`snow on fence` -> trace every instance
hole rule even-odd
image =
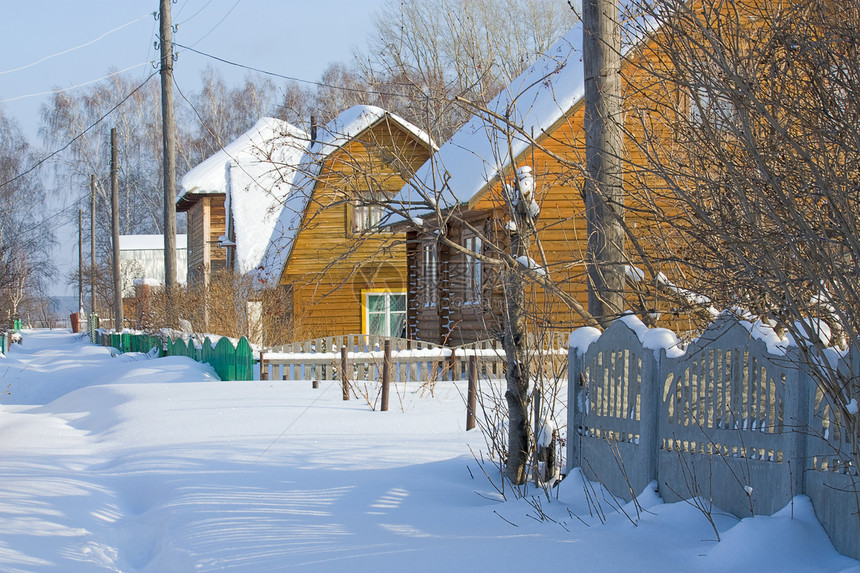
[[[500,380],[504,377],[505,353],[498,341],[488,340],[455,347],[447,347],[422,341],[360,334],[345,335],[319,338],[270,348],[261,353],[261,376],[267,379],[298,380],[340,380],[344,348],[353,380],[378,381],[382,376],[384,340],[391,340],[392,382],[431,382],[435,380],[462,380],[468,378],[469,357],[477,358],[480,377]],[[540,367],[564,374],[564,369],[558,367],[566,361],[567,336],[556,335],[530,341],[530,344],[541,344],[541,356],[549,359],[539,361]]]
[[[794,495],[805,494],[813,501],[817,515],[839,551],[860,559],[860,503],[857,469],[853,464],[853,444],[836,408],[832,407],[802,363],[796,349],[778,340],[773,332],[727,317],[719,318],[694,342],[682,351],[674,334],[662,329],[649,330],[635,318],[625,316],[601,334],[586,327],[571,334],[569,359],[568,464],[580,467],[591,478],[603,482],[612,492],[629,500],[656,479],[661,495],[668,501],[699,497],[739,516],[771,514],[788,504]],[[833,355],[834,362],[856,394],[859,356],[854,351],[843,356]]]
[[[353,380],[379,381],[382,372],[384,337],[368,335],[349,334],[314,339],[270,348],[261,353],[261,378],[285,380],[339,380],[343,349],[347,350],[347,359],[351,367]],[[391,338],[392,343],[393,381],[400,382],[442,379],[450,357],[450,350],[435,344],[396,338]]]
[[[174,339],[146,334],[119,333],[99,331],[101,345],[114,347],[122,352],[138,352],[147,353],[153,351],[160,356],[185,356],[202,363],[208,363],[222,380],[252,380],[254,372],[254,354],[246,338],[242,337],[235,344],[225,336],[213,341],[208,337],[196,342],[192,339],[186,340],[179,338]]]

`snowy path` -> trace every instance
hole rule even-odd
[[[458,389],[452,384],[439,384],[434,398],[411,391],[392,398],[392,412],[372,412],[362,400],[341,401],[339,387],[324,384],[316,391],[306,382],[219,382],[207,368],[184,358],[146,360],[136,355],[112,357],[106,349],[85,345],[67,332],[26,332],[23,347],[14,347],[0,367],[0,571],[369,571],[374,570],[443,571],[461,569],[506,571],[555,570],[653,571],[753,569],[759,571],[860,571],[860,563],[835,554],[802,497],[795,500],[795,518],[718,519],[723,539],[718,545],[705,519],[687,504],[663,504],[653,493],[642,496],[648,511],[634,527],[623,515],[610,513],[606,525],[589,515],[581,482],[574,475],[561,485],[560,500],[542,501],[543,510],[561,524],[537,521],[538,512],[522,499],[502,503],[468,451],[483,446],[481,435],[464,432],[464,408]]]

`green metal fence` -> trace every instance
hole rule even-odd
[[[245,337],[241,338],[235,346],[226,338],[220,338],[215,344],[207,337],[200,346],[196,346],[193,341],[186,341],[180,338],[173,340],[145,334],[112,333],[102,335],[100,343],[104,346],[111,346],[122,352],[149,352],[154,348],[158,348],[158,356],[185,356],[199,362],[209,364],[222,380],[253,380],[254,368],[253,350]]]

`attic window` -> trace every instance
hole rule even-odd
[[[718,130],[727,130],[736,121],[736,110],[731,101],[723,95],[713,94],[707,87],[699,87],[693,95],[690,110],[690,118],[693,123],[700,126],[709,125]]]
[[[368,192],[360,194],[353,202],[352,207],[352,226],[351,230],[353,234],[359,234],[376,231],[385,213],[385,208],[384,204],[387,198],[384,193],[378,192]]]
[[[729,81],[717,70],[706,69],[700,72],[700,77],[690,86],[690,94],[689,117],[693,125],[705,127],[720,131],[728,131],[738,123],[738,112],[730,96],[732,87]]]
[[[384,213],[384,209],[381,205],[356,202],[353,207],[353,226],[352,230],[354,234],[360,234],[372,231],[376,229],[382,219]]]

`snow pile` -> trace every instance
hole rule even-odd
[[[5,396],[0,402],[0,571],[244,571],[506,571],[583,569],[589,571],[860,571],[860,563],[835,553],[804,496],[773,516],[738,520],[716,509],[712,514],[723,541],[718,543],[706,517],[688,503],[663,504],[653,484],[638,497],[638,507],[620,502],[574,470],[548,497],[530,487],[522,498],[507,488],[505,501],[469,452],[484,448],[483,435],[465,431],[464,383],[438,382],[432,395],[416,385],[392,387],[391,412],[372,411],[361,395],[343,402],[338,382],[322,382],[315,391],[309,381],[219,382],[210,368],[183,357],[153,359],[142,355],[111,358],[108,349],[84,344],[78,336],[56,331],[26,331],[27,345],[13,348],[3,361]],[[499,475],[489,461],[483,471]],[[551,436],[550,420],[540,435]]]
[[[243,275],[259,265],[265,252],[281,207],[298,173],[297,166],[306,149],[307,135],[301,130],[283,122],[277,122],[264,139],[228,164],[227,175],[230,191],[227,196],[227,205],[232,218],[236,247],[236,259],[237,271]]]
[[[519,265],[527,269],[532,271],[536,274],[543,277],[547,276],[546,270],[530,257],[523,255],[516,259]]]
[[[570,349],[574,350],[580,355],[584,355],[587,351],[590,345],[598,340],[602,333],[598,328],[590,326],[581,327],[573,331],[569,337],[568,346]]]

